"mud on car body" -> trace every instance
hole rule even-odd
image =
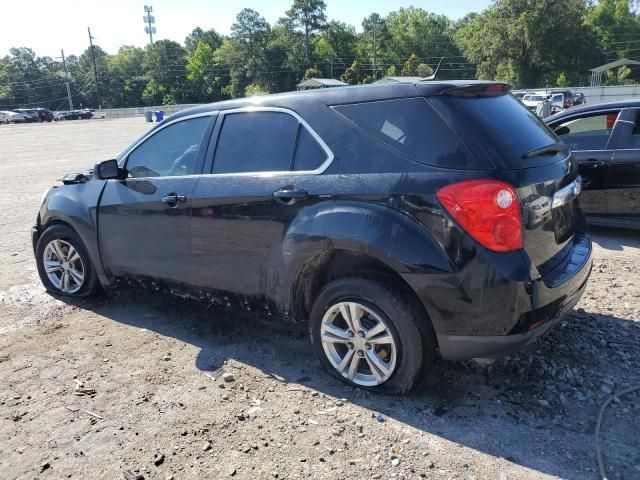
[[[121,278],[151,281],[224,305],[258,309],[299,321],[308,320],[313,348],[329,373],[348,383],[385,392],[404,392],[411,388],[438,355],[448,360],[496,356],[521,348],[553,326],[582,296],[591,268],[591,242],[578,201],[580,182],[573,156],[547,127],[512,96],[504,84],[473,81],[428,82],[337,88],[215,103],[183,111],[162,122],[113,160],[99,163],[92,173],[71,175],[45,195],[33,233],[36,260],[43,283],[52,293],[87,296]]]

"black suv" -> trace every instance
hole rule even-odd
[[[51,292],[75,296],[89,295],[123,277],[229,308],[236,307],[269,316],[309,322],[312,345],[324,365],[336,377],[354,385],[389,392],[406,392],[438,355],[446,359],[492,357],[521,348],[546,331],[579,300],[591,271],[591,242],[578,201],[580,187],[577,166],[568,150],[537,117],[519,103],[504,84],[472,81],[428,82],[338,88],[229,101],[188,109],[160,123],[113,160],[102,162],[90,173],[69,175],[46,194],[32,234],[40,279]]]

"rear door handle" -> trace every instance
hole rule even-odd
[[[172,193],[167,195],[166,195],[161,198],[161,202],[170,206],[171,207],[175,207],[179,203],[185,203],[187,199],[186,196]]]
[[[593,160],[589,160],[581,162],[580,163],[580,164],[591,167],[599,167],[607,165],[605,161]]]
[[[276,201],[287,204],[292,204],[299,200],[308,198],[308,192],[304,190],[290,189],[283,188],[274,192],[273,196]]]

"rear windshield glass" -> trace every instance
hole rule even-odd
[[[481,169],[480,165],[456,134],[424,98],[407,98],[346,105],[340,105],[333,107],[336,111],[383,143],[417,162],[444,168],[467,169]]]
[[[456,125],[461,126],[466,124],[467,128],[461,128],[463,137],[472,134],[475,140],[489,155],[498,168],[524,168],[552,163],[566,154],[540,156],[523,160],[525,153],[553,144],[561,143],[539,117],[530,111],[519,101],[510,94],[488,97],[432,97],[434,103],[451,115]]]

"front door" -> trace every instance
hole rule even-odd
[[[113,276],[150,277],[165,280],[182,282],[188,279],[191,266],[191,251],[190,224],[192,196],[198,177],[192,174],[200,172],[210,125],[212,121],[212,116],[203,116],[167,124],[164,128],[159,128],[132,150],[122,161],[128,175],[125,180],[107,180],[98,211],[98,224],[100,251],[105,270]]]
[[[626,119],[621,122],[621,132],[617,140],[613,156],[609,166],[606,185],[608,210],[612,217],[616,217],[623,222],[627,220],[637,222],[640,218],[640,109],[631,109]]]
[[[619,109],[609,111],[593,113],[588,113],[562,120],[558,123],[551,126],[562,141],[571,148],[573,154],[579,165],[579,172],[582,178],[582,192],[580,196],[580,203],[583,210],[587,215],[599,215],[607,213],[606,181],[608,167],[613,155],[612,139],[616,137],[618,129],[618,119],[621,113]]]

